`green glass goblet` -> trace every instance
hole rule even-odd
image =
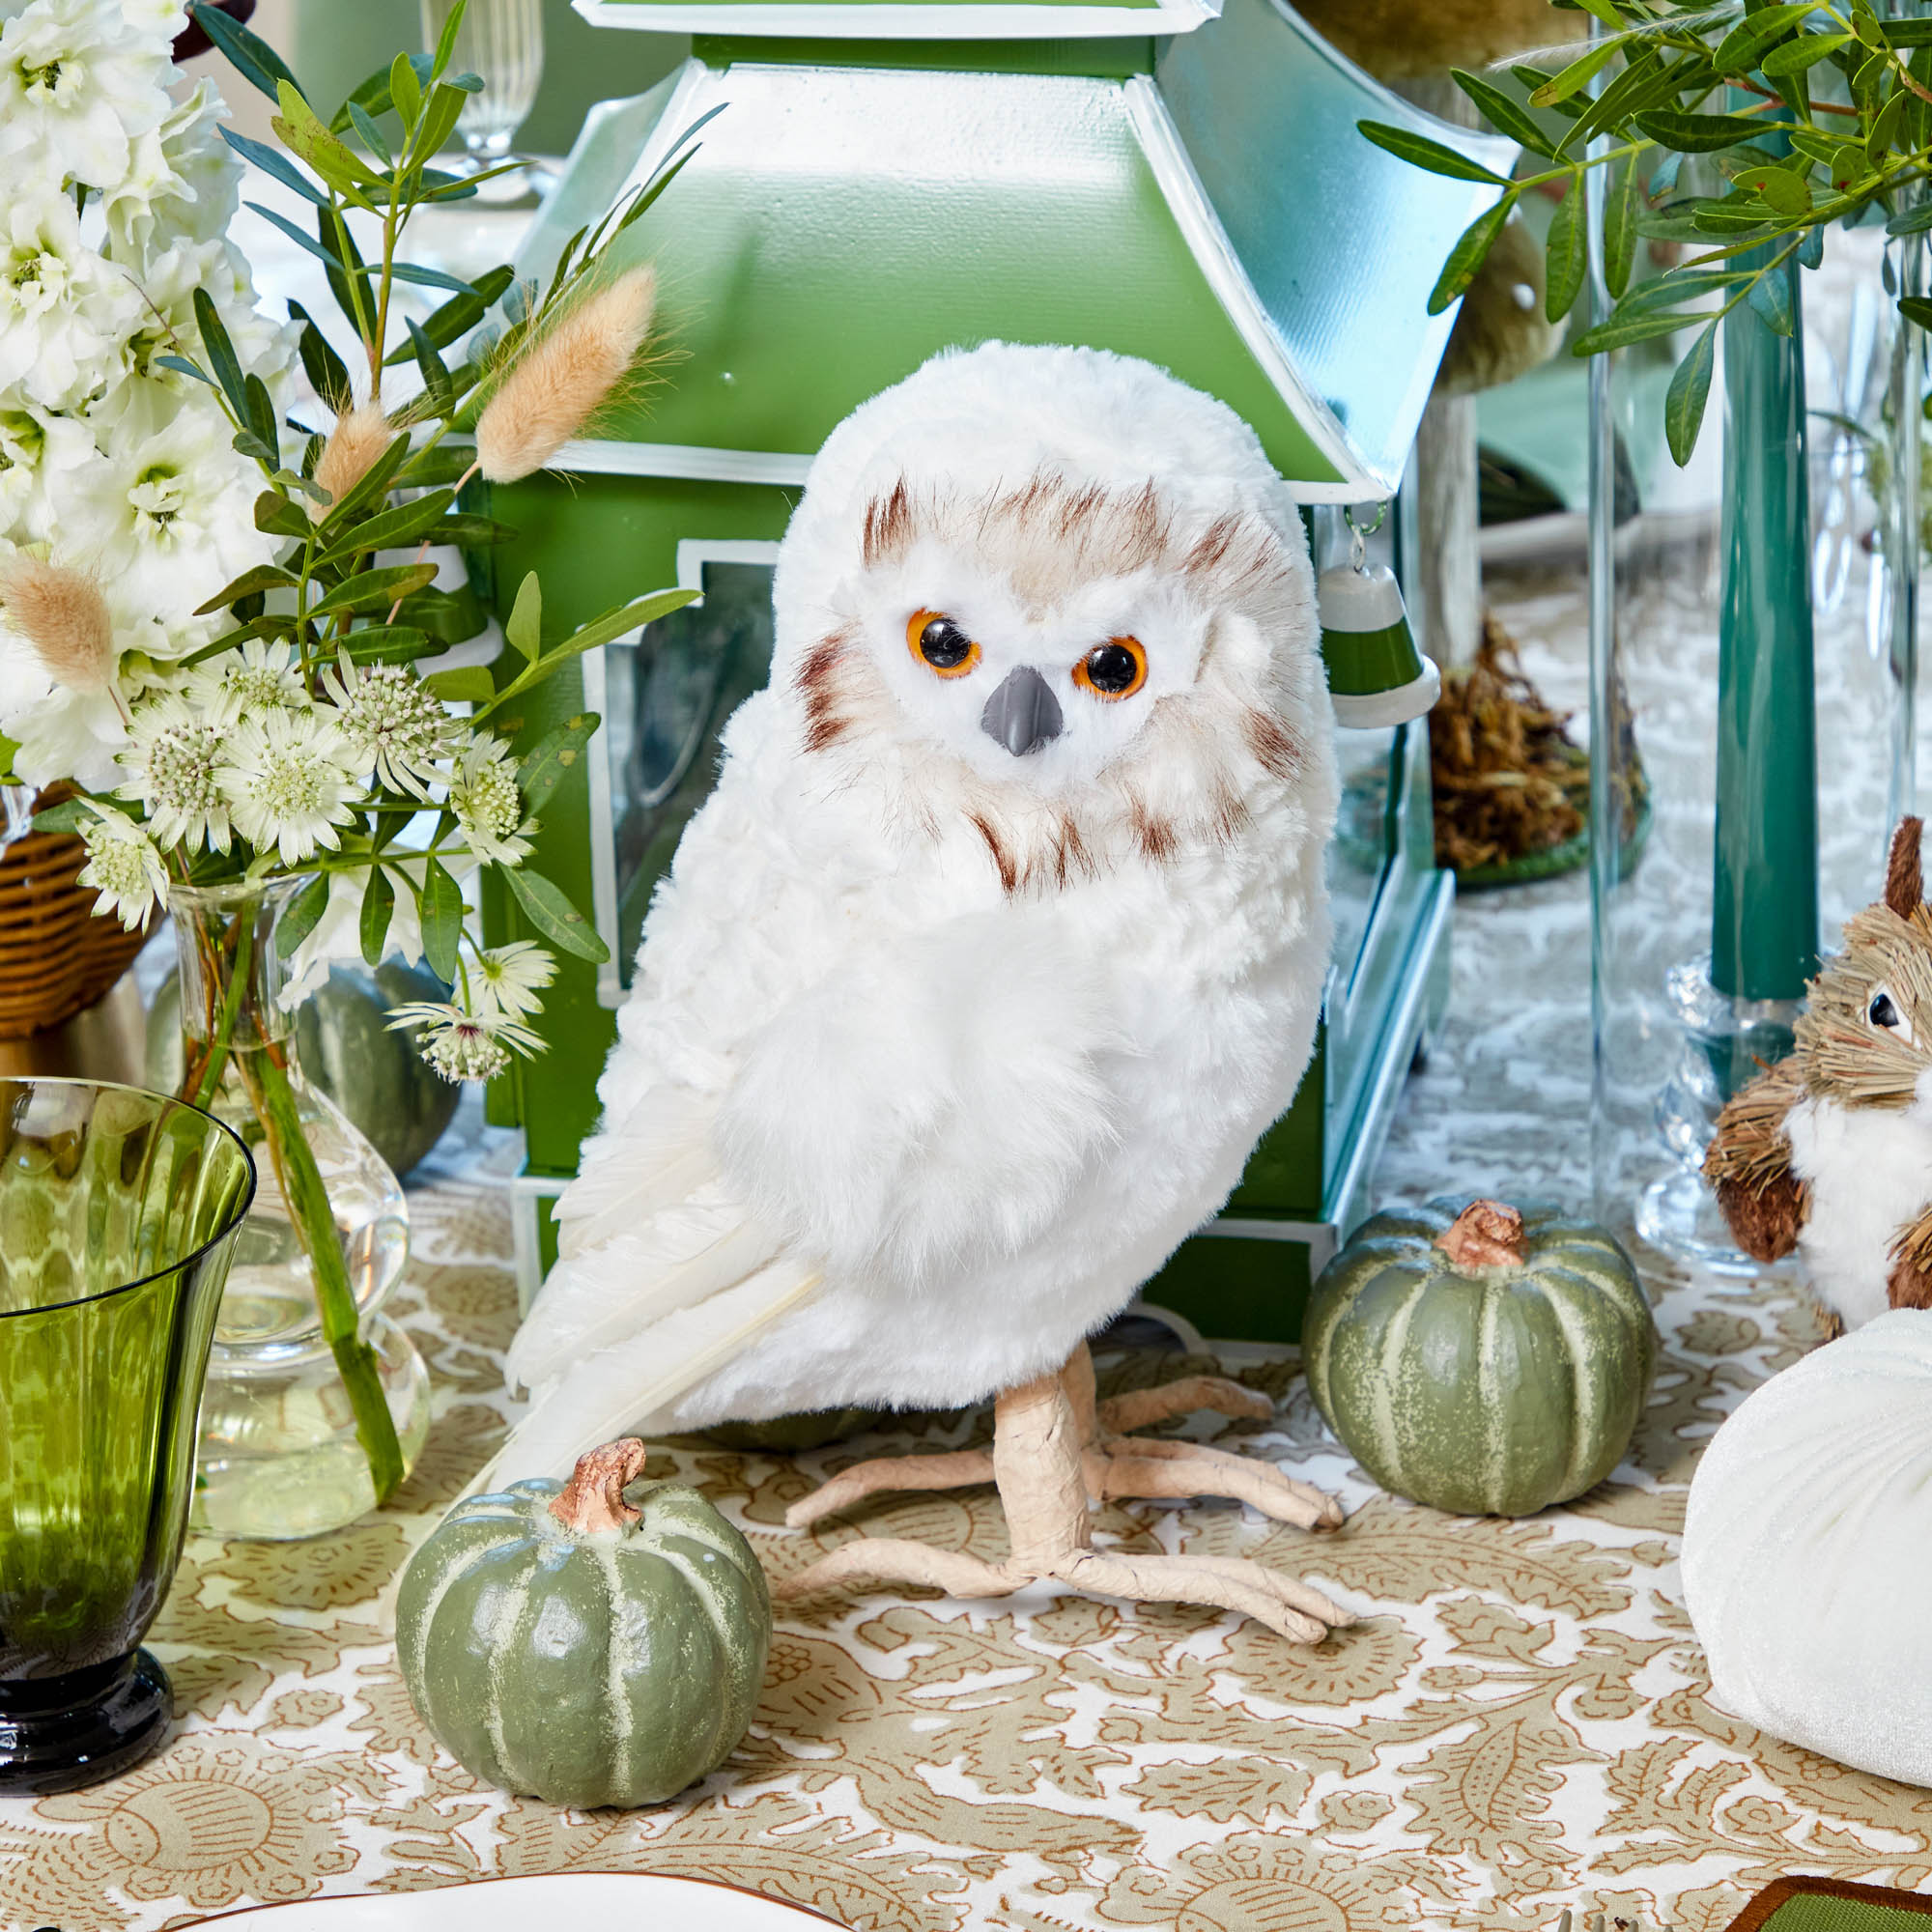
[[[131,1088],[64,1079],[0,1080],[0,1793],[64,1791],[114,1775],[154,1749],[168,1729],[171,1693],[161,1665],[137,1646],[163,1602],[181,1552],[194,1472],[197,1413],[225,1276],[256,1179],[242,1139],[200,1108]]]

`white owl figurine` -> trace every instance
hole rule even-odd
[[[1310,1053],[1331,945],[1322,861],[1338,796],[1312,576],[1298,513],[1255,436],[1231,410],[1147,363],[1091,350],[993,345],[939,356],[844,420],[817,457],[777,564],[772,681],[729,721],[717,790],[690,824],[645,923],[634,987],[599,1092],[604,1118],[558,1207],[562,1252],[511,1352],[510,1375],[536,1395],[499,1465],[560,1473],[581,1450],[632,1427],[688,1428],[845,1405],[954,1406],[998,1397],[994,1450],[860,1464],[792,1512],[804,1523],[875,1490],[998,1481],[1014,1540],[1007,1564],[862,1538],[784,1583],[789,1593],[864,1576],[935,1582],[958,1595],[1004,1593],[1042,1577],[1125,1597],[1221,1604],[1310,1641],[1348,1618],[1323,1596],[1261,1565],[1217,1558],[1103,1556],[1089,1546],[1086,1497],[1234,1495],[1305,1527],[1339,1523],[1336,1505],[1261,1462],[1120,1431],[1196,1406],[1267,1415],[1264,1398],[1207,1378],[1095,1407],[1086,1342],[1228,1197],[1259,1134],[1288,1106]]]

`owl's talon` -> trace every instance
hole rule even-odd
[[[909,1540],[859,1538],[843,1545],[800,1571],[776,1581],[772,1595],[781,1602],[864,1579],[936,1587],[951,1596],[969,1599],[1007,1596],[1030,1579],[1008,1564],[993,1564],[962,1552],[940,1549]]]
[[[1350,1615],[1319,1592],[1258,1562],[1208,1556],[1088,1552],[1063,1567],[1056,1575],[1077,1588],[1137,1602],[1170,1602],[1210,1605],[1251,1617],[1294,1642],[1319,1643],[1333,1630],[1352,1623]]]
[[[786,1509],[787,1526],[802,1529],[872,1494],[896,1492],[940,1491],[993,1483],[994,1472],[991,1455],[986,1451],[969,1450],[935,1455],[870,1459],[848,1467]]]
[[[1151,1388],[1131,1391],[1097,1404],[1098,1428],[1109,1434],[1124,1434],[1159,1421],[1208,1409],[1239,1419],[1265,1420],[1274,1416],[1274,1403],[1264,1393],[1223,1377],[1191,1376]]]
[[[1102,1499],[1162,1499],[1211,1496],[1242,1502],[1270,1518],[1301,1528],[1329,1529],[1340,1527],[1345,1516],[1337,1500],[1322,1492],[1290,1477],[1267,1463],[1183,1439],[1107,1437],[1089,1456],[1088,1490]]]
[[[991,1477],[998,1485],[1012,1553],[1000,1565],[901,1539],[859,1539],[845,1544],[775,1586],[781,1601],[861,1578],[932,1585],[956,1598],[1002,1597],[1037,1579],[1133,1601],[1200,1603],[1252,1617],[1295,1642],[1314,1643],[1352,1618],[1320,1591],[1257,1562],[1219,1556],[1097,1552],[1093,1548],[1087,1495],[1228,1495],[1301,1526],[1332,1526],[1342,1519],[1334,1500],[1262,1463],[1192,1442],[1099,1435],[1091,1360],[1083,1345],[1061,1371],[1006,1392],[997,1400],[993,1451],[871,1461],[850,1468],[788,1511],[787,1520],[798,1527],[862,1495],[889,1490],[951,1488]],[[1189,1399],[1207,1378],[1190,1378]]]

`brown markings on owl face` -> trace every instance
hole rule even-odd
[[[911,547],[915,533],[915,521],[905,479],[900,478],[885,498],[874,498],[866,509],[863,529],[863,555],[866,568],[875,568],[901,555]]]
[[[976,810],[968,813],[969,820],[984,840],[1000,877],[1003,890],[1009,895],[1017,890],[1021,876],[1020,869],[1009,850],[998,829],[983,813]]]
[[[1128,819],[1141,852],[1152,864],[1163,865],[1173,858],[1178,848],[1178,835],[1173,820],[1151,811],[1142,798],[1133,794],[1128,801]]]
[[[1243,735],[1256,759],[1271,776],[1284,782],[1292,781],[1298,774],[1301,761],[1299,748],[1290,732],[1275,716],[1257,707],[1250,707],[1242,720]]]
[[[853,720],[842,707],[842,669],[850,640],[842,631],[821,640],[807,655],[798,669],[796,682],[806,705],[806,751],[812,753],[823,752],[851,730]]]
[[[1019,896],[1035,891],[1064,890],[1073,877],[1098,878],[1102,869],[1073,812],[1063,810],[1049,822],[1029,826],[1004,820],[989,807],[980,807],[965,814],[987,847],[1007,896]]]
[[[1230,511],[1191,536],[1177,529],[1174,513],[1152,483],[1118,491],[1043,467],[1016,486],[971,494],[917,491],[904,475],[867,504],[862,521],[862,554],[867,570],[899,562],[925,537],[973,554],[983,570],[1005,576],[1021,600],[1045,612],[1083,583],[1156,569],[1188,575],[1219,601],[1248,607],[1261,622],[1279,621],[1302,600],[1290,553],[1264,518]],[[1251,819],[1244,792],[1260,777],[1284,785],[1300,778],[1304,755],[1293,732],[1266,708],[1207,694],[1218,682],[1204,656],[1202,696],[1213,709],[1159,743],[1160,727],[1151,720],[1147,756],[1184,759],[1197,769],[1191,800],[1150,808],[1124,768],[1077,805],[1055,802],[1025,789],[974,780],[955,792],[956,778],[912,801],[918,819],[936,838],[946,817],[964,818],[983,843],[1007,895],[1061,889],[1129,855],[1164,867],[1190,846],[1233,842]],[[868,657],[841,631],[809,653],[797,676],[808,709],[807,747],[813,752],[869,737],[894,705]]]
[[[898,561],[924,536],[976,551],[983,566],[1006,575],[1022,600],[1048,607],[1077,583],[1159,568],[1215,581],[1226,594],[1247,596],[1287,582],[1288,564],[1278,538],[1264,520],[1238,513],[1224,514],[1192,541],[1178,532],[1173,514],[1152,482],[1122,491],[1072,480],[1054,469],[1040,469],[1022,483],[971,496],[955,494],[917,497],[904,476],[867,503],[862,519],[862,555],[867,569]]]

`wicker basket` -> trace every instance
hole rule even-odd
[[[70,834],[27,834],[0,853],[0,1039],[14,1039],[58,1024],[102,998],[128,967],[149,937],[146,926],[126,932],[116,919],[93,915],[94,891],[75,882],[86,857],[81,839]]]

